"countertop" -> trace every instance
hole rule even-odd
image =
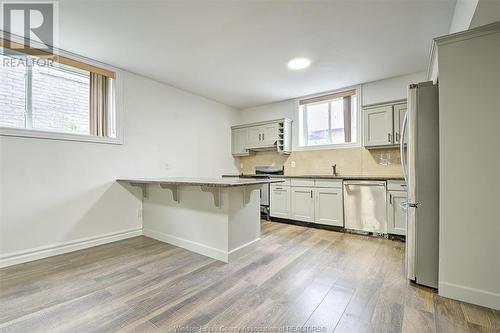
[[[404,180],[404,178],[400,176],[377,176],[355,175],[339,175],[335,176],[331,175],[297,175],[293,176],[279,175],[270,175],[270,179],[279,178],[292,178],[315,179],[331,179],[354,180]],[[248,179],[247,177],[257,176],[254,174],[247,174],[239,175],[233,174],[235,175],[223,175],[222,177],[228,178],[233,177],[239,177],[244,176],[240,179]]]
[[[181,177],[153,178],[136,178],[116,179],[120,182],[127,182],[133,184],[167,184],[180,185],[199,186],[222,187],[233,187],[274,183],[278,183],[283,182],[283,180],[277,179],[264,179],[242,178],[235,178],[239,176],[233,176],[235,177],[212,178],[203,178]]]

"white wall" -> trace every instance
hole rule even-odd
[[[500,199],[500,133],[498,129],[500,122],[500,25],[497,25],[497,33],[474,38],[458,38],[454,41],[445,41],[438,45],[440,81],[439,97],[440,109],[440,202],[439,293],[444,296],[498,309],[500,309],[500,219],[499,211]]]
[[[450,25],[449,34],[453,33],[468,30],[469,28],[478,4],[478,0],[457,0],[454,11],[451,24]]]
[[[362,93],[363,101],[362,105],[366,105],[383,102],[407,98],[407,91],[409,84],[425,81],[426,72],[422,71],[422,72],[413,73],[409,74],[385,79],[362,84]]]
[[[378,103],[406,98],[408,84],[425,81],[426,72],[419,72],[410,74],[361,84],[363,105]],[[240,110],[237,124],[242,124],[281,118],[288,118],[293,120],[292,127],[292,151],[299,150],[299,139],[298,135],[299,131],[298,124],[298,114],[297,109],[298,107],[296,99],[288,100],[247,109]]]
[[[470,23],[470,28],[473,28],[492,23],[500,21],[500,1],[496,0],[475,0],[478,1],[474,14]]]
[[[140,229],[142,225],[138,217],[138,210],[141,206],[137,190],[130,190],[114,182],[116,178],[130,176],[202,176],[213,177],[237,171],[230,153],[230,126],[234,121],[236,114],[233,109],[212,101],[130,73],[124,73],[123,86],[125,120],[124,125],[124,145],[117,145],[12,137],[0,137],[0,258],[62,243]]]

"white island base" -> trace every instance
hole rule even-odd
[[[260,186],[273,180],[225,180],[222,184],[210,183],[201,186],[202,180],[188,184],[179,180],[174,182],[135,180],[120,180],[128,182],[133,185],[142,187],[144,195],[143,206],[143,235],[150,237],[227,263],[252,250],[260,238]]]

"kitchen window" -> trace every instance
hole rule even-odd
[[[21,52],[9,47],[10,42],[6,40],[1,40],[0,52],[0,134],[5,135],[20,136],[117,143],[117,121],[115,97],[115,73],[109,70],[59,54],[54,56],[43,55],[33,52]]]
[[[345,147],[358,145],[358,116],[357,89],[348,90],[299,100],[299,144],[303,147],[326,146],[338,146]]]

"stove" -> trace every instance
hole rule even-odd
[[[271,175],[284,175],[284,166],[257,166],[255,171],[255,175],[246,175],[243,177],[256,178],[270,178]],[[260,193],[260,199],[261,215],[265,216],[268,221],[270,217],[270,185],[266,184],[261,187]]]

